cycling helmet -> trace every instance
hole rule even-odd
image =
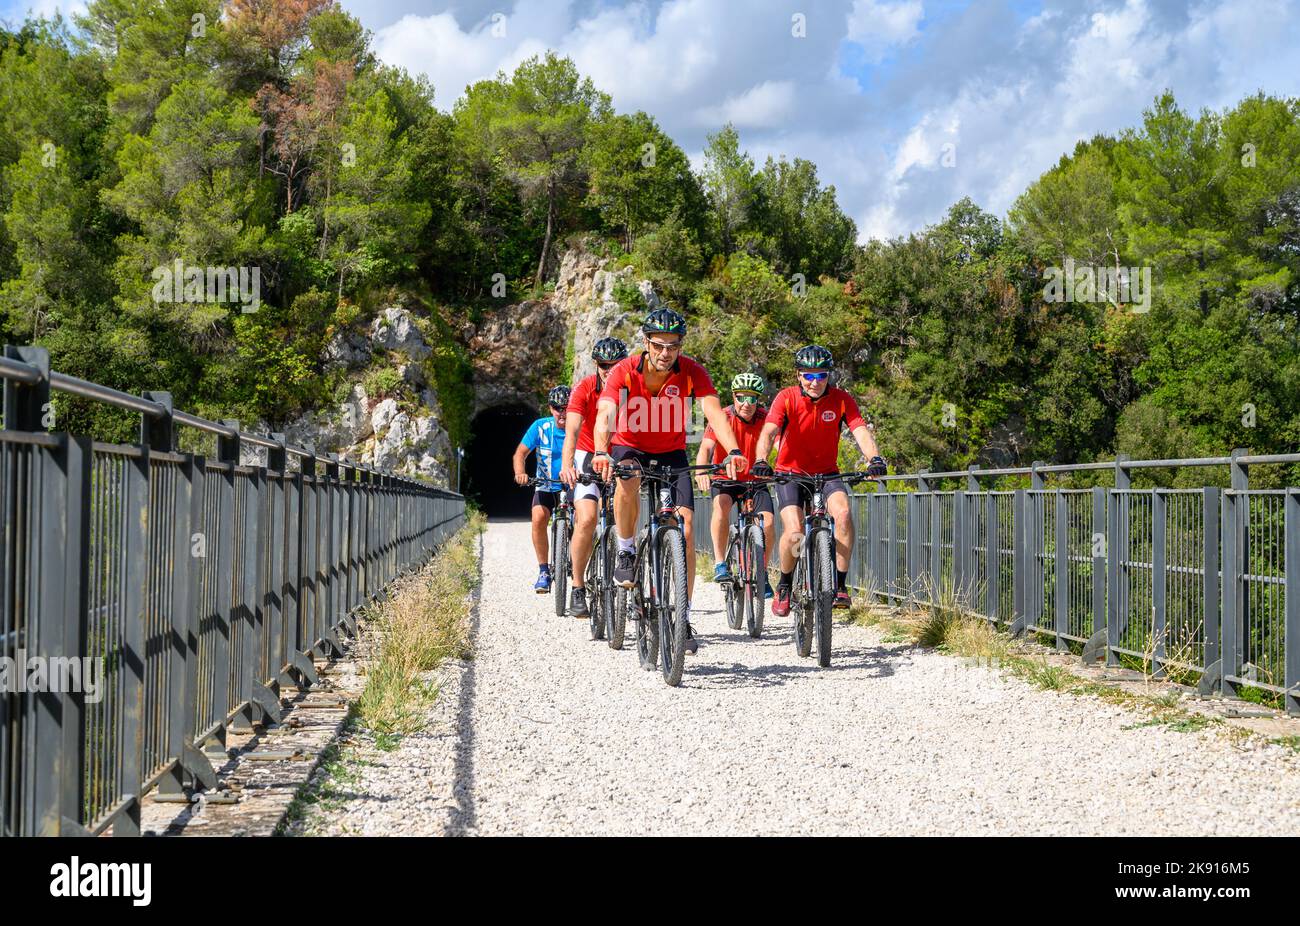
[[[687,329],[685,317],[671,309],[661,308],[650,313],[646,318],[642,326],[643,333],[648,334],[662,333],[667,334],[677,334],[684,337]]]
[[[760,375],[750,372],[744,372],[734,377],[731,383],[731,389],[733,393],[740,392],[752,392],[760,395],[764,393],[766,389],[765,381]]]
[[[567,408],[569,401],[571,391],[569,385],[556,385],[548,392],[548,399],[549,405],[553,408]]]
[[[830,371],[834,369],[834,361],[830,351],[819,345],[807,345],[797,350],[794,355],[795,367],[799,370]]]
[[[590,357],[597,362],[608,363],[620,361],[628,356],[628,349],[626,344],[620,339],[613,337],[605,337],[597,341],[593,347]]]

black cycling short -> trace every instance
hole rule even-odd
[[[644,467],[651,462],[673,468],[682,468],[689,465],[685,449],[653,454],[641,451],[631,447],[616,444],[611,446],[610,455],[614,462],[635,461]],[[693,510],[693,492],[690,472],[683,470],[670,483],[672,503],[676,506]]]
[[[753,509],[757,512],[774,513],[773,503],[768,489],[764,487],[756,490],[753,496],[755,505]],[[731,498],[733,503],[739,505],[743,499],[744,489],[740,487],[734,487],[720,488],[715,484],[710,487],[710,498],[717,498],[720,494],[724,494]]]
[[[776,483],[778,502],[780,509],[792,506],[802,507],[803,503],[811,498],[811,488],[808,484],[792,482]],[[826,482],[823,491],[823,498],[828,499],[832,495],[838,492],[849,494],[848,486],[840,479],[836,478]]]
[[[548,512],[553,511],[558,502],[559,493],[554,491],[536,490],[532,500],[532,505],[535,507],[540,506],[546,508]],[[571,489],[565,487],[564,492],[566,497],[572,506],[573,501],[573,494]]]

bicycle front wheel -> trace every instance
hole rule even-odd
[[[726,611],[728,628],[739,631],[743,623],[745,606],[742,592],[744,573],[744,560],[741,550],[741,544],[733,538],[729,541],[726,561],[732,578],[722,584],[722,589]]]
[[[563,617],[567,611],[570,562],[569,561],[569,521],[557,518],[553,521],[554,563],[553,581],[555,598],[555,615]]]
[[[655,606],[657,612],[662,676],[666,684],[675,687],[679,685],[683,674],[688,626],[686,593],[687,583],[684,540],[681,531],[676,528],[665,528],[659,534],[659,576],[656,584],[659,594]]]
[[[744,606],[747,629],[751,638],[760,638],[762,631],[765,613],[766,568],[764,535],[761,528],[751,524],[746,533],[743,580],[744,584]]]
[[[589,614],[589,627],[592,640],[604,640],[610,613],[605,606],[603,581],[599,564],[604,552],[603,536],[593,546],[592,554],[589,559],[585,575],[585,584]]]
[[[812,645],[812,624],[813,610],[807,600],[807,584],[805,577],[808,556],[804,553],[796,561],[791,592],[791,614],[793,625],[795,650],[800,657],[810,656]]]
[[[815,583],[813,598],[813,609],[815,618],[818,665],[827,668],[831,662],[832,617],[835,585],[835,577],[832,540],[830,530],[819,530],[814,535],[813,555]]]

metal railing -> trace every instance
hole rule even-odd
[[[355,612],[403,570],[416,566],[464,522],[465,502],[460,495],[286,444],[283,435],[246,435],[234,421],[216,423],[173,409],[167,392],[134,396],[51,371],[45,350],[7,347],[0,364],[4,387],[4,429],[0,434],[0,499],[4,528],[0,541],[0,656],[24,675],[29,658],[72,674],[68,660],[89,657],[103,668],[95,694],[78,671],[71,691],[0,690],[0,832],[6,835],[139,834],[141,797],[152,789],[172,794],[217,783],[204,744],[224,749],[226,731],[280,719],[280,687],[303,687],[318,681],[312,657],[341,652],[340,632],[356,633]],[[52,388],[141,414],[140,443],[120,446],[42,428]],[[178,423],[216,435],[216,458],[176,452],[172,433]],[[266,449],[266,466],[240,463],[241,443]]]
[[[1287,594],[1300,586],[1300,488],[1251,489],[1250,466],[1300,463],[1300,454],[1251,455],[1239,450],[1225,457],[1111,462],[885,476],[874,492],[855,494],[850,502],[857,533],[849,569],[850,585],[890,604],[943,602],[1021,633],[1043,636],[1062,651],[1082,648],[1083,659],[1142,665],[1153,674],[1195,681],[1202,692],[1237,697],[1252,689],[1279,697],[1287,712],[1300,714],[1300,593]],[[1230,488],[1131,488],[1132,471],[1229,466]],[[1051,476],[1101,470],[1113,472],[1114,486],[1079,489],[1045,485]],[[712,556],[709,497],[695,500],[695,548]],[[1029,486],[996,490],[985,483],[1028,476]]]

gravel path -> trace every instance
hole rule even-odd
[[[727,628],[717,587],[697,582],[694,625],[702,643],[677,690],[639,668],[634,649],[617,652],[589,639],[586,622],[555,617],[550,597],[535,596],[526,522],[494,522],[483,537],[484,584],[477,614],[477,659],[447,668],[429,729],[388,754],[370,750],[348,800],[319,827],[318,832],[493,834],[1012,834],[1293,835],[1300,832],[1300,758],[1275,745],[1238,747],[1212,732],[1178,733],[1163,727],[1136,727],[1146,716],[1089,698],[1039,690],[997,672],[899,644],[885,644],[878,630],[837,623],[833,667],[821,669],[792,650],[789,619],[771,618],[759,642]]]

